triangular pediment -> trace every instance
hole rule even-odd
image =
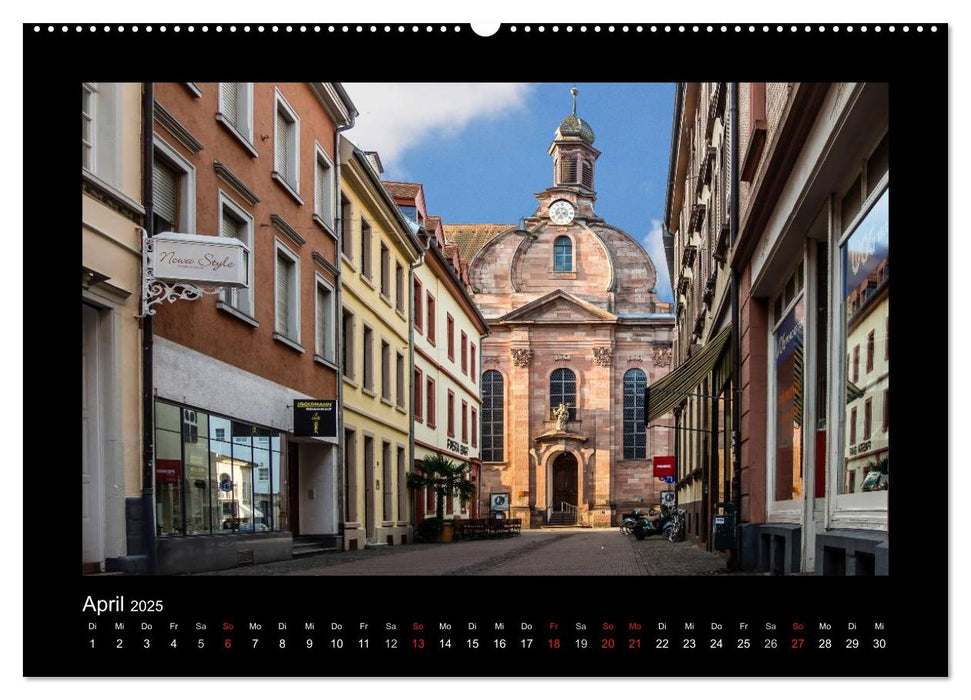
[[[599,307],[562,290],[556,290],[525,305],[496,320],[500,322],[567,323],[582,322],[613,322],[617,320],[617,316]]]

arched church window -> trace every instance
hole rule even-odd
[[[550,416],[553,420],[553,412],[561,403],[566,405],[569,411],[568,420],[572,421],[576,420],[577,403],[575,374],[572,370],[560,368],[555,370],[550,377]]]
[[[554,242],[554,271],[559,272],[567,272],[572,271],[572,240],[567,236],[558,236]]]
[[[480,456],[483,462],[502,462],[504,458],[504,388],[502,374],[495,370],[488,370],[482,374],[481,395],[482,400],[481,415],[481,448]]]
[[[644,421],[644,409],[646,382],[646,375],[641,369],[631,369],[624,374],[624,409],[623,431],[624,459],[646,459],[646,429]]]

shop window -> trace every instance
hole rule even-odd
[[[774,450],[775,462],[775,500],[784,501],[800,498],[803,493],[803,427],[804,325],[805,321],[804,300],[801,296],[790,305],[785,307],[785,315],[776,321],[773,337],[775,384],[774,409],[776,430]]]
[[[887,490],[889,486],[889,429],[886,399],[889,383],[889,357],[885,350],[879,365],[876,358],[876,330],[882,324],[886,330],[889,313],[889,189],[884,189],[863,202],[858,215],[849,221],[849,228],[840,245],[840,276],[843,299],[842,345],[853,348],[853,365],[848,383],[843,388],[845,417],[849,419],[848,440],[844,447],[839,472],[839,494],[862,493]],[[883,401],[883,431],[873,432],[874,401]],[[866,360],[867,381],[858,383],[860,346],[866,342]],[[857,416],[862,408],[862,440],[857,442]],[[859,179],[853,186],[859,187]]]
[[[283,458],[283,435],[270,429],[193,409],[156,401],[156,503],[159,533],[165,535],[225,534],[263,532],[287,529],[286,498],[287,488]]]

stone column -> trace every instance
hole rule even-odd
[[[528,339],[526,344],[518,344],[514,342],[510,350],[512,360],[509,375],[509,416],[505,422],[509,433],[509,454],[507,458],[510,465],[511,501],[510,517],[521,518],[524,526],[530,527],[529,493],[524,497],[519,494],[529,491],[530,458],[529,454],[530,444],[530,375],[533,352],[528,346]]]

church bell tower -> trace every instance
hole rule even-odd
[[[562,120],[555,133],[554,141],[548,150],[553,159],[554,171],[554,187],[565,187],[574,188],[583,194],[595,195],[595,162],[601,153],[593,147],[596,135],[589,124],[577,116],[577,101],[578,89],[574,87],[570,89],[573,99],[573,111]]]

